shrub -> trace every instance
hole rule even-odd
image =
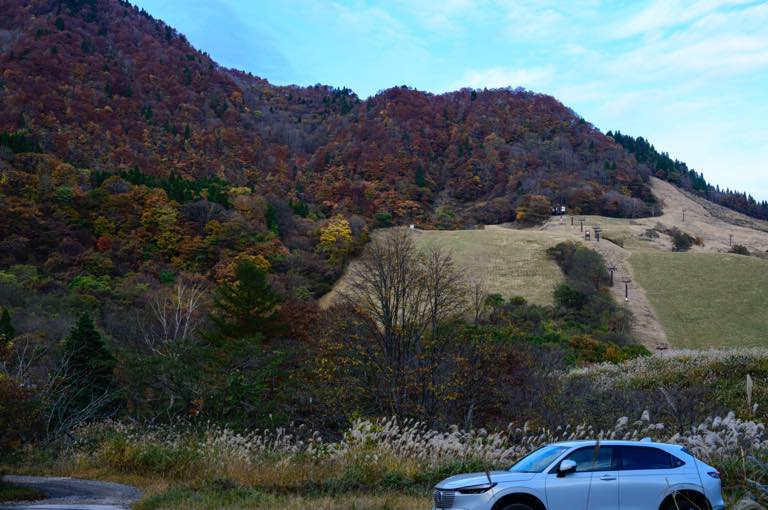
[[[748,248],[743,245],[737,244],[736,243],[729,251],[729,253],[737,254],[740,255],[749,256],[750,254]]]
[[[60,203],[70,203],[74,200],[75,194],[74,190],[68,186],[59,186],[54,192],[54,200]]]
[[[579,310],[584,307],[588,300],[588,296],[582,292],[575,289],[566,283],[559,284],[554,293],[555,305],[572,310]]]
[[[701,240],[686,233],[675,227],[674,227],[667,232],[672,239],[674,251],[680,252],[687,251],[694,245],[700,246],[704,243]]]
[[[70,282],[69,287],[74,290],[81,290],[86,292],[109,293],[112,288],[112,282],[110,277],[108,276],[78,275]]]
[[[393,220],[392,213],[385,211],[380,211],[375,214],[374,217],[377,227],[387,227],[392,226]]]
[[[318,432],[299,427],[269,431],[249,431],[238,434],[228,429],[209,426],[199,429],[182,426],[171,428],[129,426],[111,422],[92,424],[77,431],[79,442],[62,454],[65,461],[76,462],[79,468],[108,467],[127,473],[152,473],[178,480],[202,490],[233,491],[237,488],[281,492],[327,492],[334,493],[365,490],[426,490],[439,480],[458,473],[508,467],[517,459],[544,444],[557,441],[601,438],[635,440],[646,436],[686,446],[697,456],[723,469],[725,487],[746,486],[746,473],[740,468],[745,457],[765,458],[768,447],[768,438],[762,423],[738,419],[732,412],[722,417],[709,417],[699,425],[677,434],[663,424],[652,421],[646,410],[636,421],[623,416],[605,428],[563,423],[553,428],[519,427],[512,426],[492,432],[482,429],[464,430],[454,427],[438,431],[416,421],[389,419],[355,420],[337,440],[325,441]]]
[[[607,235],[603,234],[602,236],[604,240],[606,240],[615,244],[623,248],[625,239],[624,238],[610,237]],[[658,233],[657,236],[658,238]]]
[[[659,231],[655,229],[646,229],[643,235],[649,239],[658,239],[660,235],[659,236]]]
[[[595,292],[608,281],[609,276],[603,258],[595,251],[573,242],[563,242],[547,250],[548,255],[558,264],[567,277],[568,284],[580,291],[589,295]]]
[[[516,221],[525,224],[538,224],[547,221],[552,213],[551,203],[547,197],[540,195],[525,195],[516,209]]]
[[[11,452],[19,447],[25,442],[30,440],[40,432],[40,408],[35,396],[30,390],[22,387],[19,383],[0,372],[0,452]]]

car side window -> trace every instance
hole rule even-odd
[[[644,447],[626,446],[621,448],[621,468],[624,470],[634,470],[667,469],[674,468],[684,465],[683,461],[667,452],[657,448],[651,447]]]
[[[613,469],[614,447],[608,446],[591,446],[577,449],[565,458],[573,461],[577,464],[576,472],[607,471]]]

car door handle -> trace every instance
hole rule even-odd
[[[616,480],[616,476],[608,475],[604,475],[600,477],[600,480],[605,481],[611,481]]]

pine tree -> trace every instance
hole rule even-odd
[[[269,416],[279,412],[278,402],[285,395],[282,377],[286,355],[280,344],[270,345],[270,341],[276,337],[282,328],[278,318],[278,308],[281,298],[268,284],[266,272],[253,262],[245,260],[239,263],[236,269],[234,283],[224,283],[214,291],[211,318],[214,329],[205,335],[210,342],[204,376],[206,383],[206,406],[210,415],[222,417],[231,422],[239,421],[266,426],[270,421]]]
[[[277,308],[281,300],[279,294],[269,285],[265,272],[253,262],[245,260],[238,264],[235,271],[235,282],[222,284],[214,293],[214,310],[211,317],[215,330],[208,335],[212,339],[221,341],[240,339],[261,342],[265,341],[279,331]]]
[[[63,357],[64,369],[64,386],[69,394],[69,410],[73,412],[83,409],[97,399],[109,393],[114,388],[114,380],[113,371],[116,361],[108,350],[101,336],[95,328],[93,321],[88,313],[83,313],[64,342],[64,353]]]
[[[425,185],[425,174],[422,166],[420,165],[416,167],[415,182],[418,187],[424,187]]]

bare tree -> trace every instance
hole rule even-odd
[[[432,341],[437,342],[439,338],[439,324],[459,316],[467,310],[467,286],[466,281],[455,265],[451,254],[440,247],[432,247],[422,254],[419,269],[423,274],[421,282],[424,287],[428,318],[430,323]]]
[[[418,254],[407,232],[403,228],[391,231],[370,245],[357,266],[353,267],[350,287],[343,296],[350,306],[366,319],[369,326],[367,336],[373,339],[382,352],[381,360],[373,357],[383,375],[383,383],[387,389],[390,411],[401,414],[406,388],[404,380],[407,365],[412,362],[415,355],[414,340],[419,337],[423,324],[422,287],[419,281],[421,277],[418,270]]]
[[[6,360],[0,359],[0,373],[4,373],[5,375],[18,381],[25,386],[30,386],[34,384],[32,381],[32,369],[37,362],[44,357],[49,350],[42,345],[40,341],[33,338],[34,334],[24,334],[16,337],[13,341]]]
[[[141,382],[154,389],[144,394],[144,404],[150,404],[145,410],[151,412],[151,420],[163,417],[172,420],[198,399],[201,391],[194,373],[187,364],[200,338],[198,333],[205,316],[203,307],[206,295],[206,287],[203,279],[184,276],[170,289],[160,289],[149,299],[144,313],[138,316],[136,321],[140,335],[140,345],[144,346],[154,358],[154,367]]]
[[[139,327],[145,344],[153,354],[167,354],[174,355],[179,349],[183,350],[195,336],[202,319],[201,307],[204,295],[204,284],[199,280],[182,278],[170,291],[160,291],[150,300],[145,316],[140,316],[138,320]]]
[[[428,343],[418,357],[421,377],[422,405],[427,416],[434,417],[437,406],[435,391],[439,384],[439,370],[443,362],[444,355],[448,347],[442,326],[462,315],[467,309],[467,282],[456,267],[450,253],[439,247],[432,247],[421,255],[419,269],[423,275],[421,281],[424,288],[424,296],[426,311],[427,327],[429,331]]]
[[[471,280],[469,283],[467,292],[469,301],[469,308],[472,315],[473,324],[478,326],[485,317],[488,306],[488,302],[487,298],[488,292],[487,286],[481,281],[477,280]]]
[[[388,394],[390,412],[401,414],[407,401],[412,401],[412,394],[419,394],[418,410],[428,412],[433,407],[436,359],[443,345],[440,328],[445,322],[462,314],[466,308],[466,286],[450,255],[440,248],[431,249],[424,253],[417,250],[407,229],[394,229],[374,241],[351,271],[351,285],[342,295],[351,309],[355,310],[368,326],[365,337],[372,339],[382,356],[374,356]]]

